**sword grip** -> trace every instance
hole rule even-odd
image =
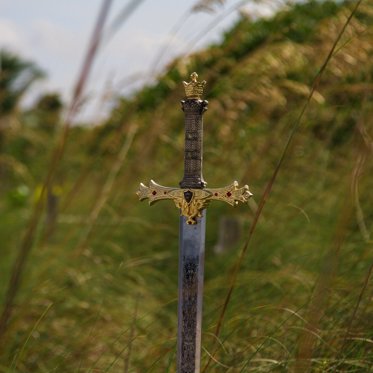
[[[208,102],[209,101],[196,99],[187,99],[180,102],[185,115],[185,141],[184,164],[184,176],[182,180],[179,184],[182,189],[203,189],[207,183],[203,180],[202,171],[203,147],[203,113],[207,110]]]

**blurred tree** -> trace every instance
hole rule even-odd
[[[12,113],[17,107],[21,99],[33,83],[40,78],[44,77],[44,73],[33,63],[22,59],[9,51],[4,50],[0,50],[0,117],[3,117]]]
[[[24,60],[18,56],[6,50],[0,50],[0,155],[3,151],[5,139],[5,132],[9,125],[12,115],[16,111],[21,100],[29,88],[35,81],[44,77],[44,73],[34,63]],[[2,173],[1,162],[0,163],[0,174]]]
[[[58,93],[48,93],[41,96],[34,106],[27,114],[30,114],[32,124],[49,134],[53,133],[56,127],[60,120],[61,112],[63,108],[63,103]]]

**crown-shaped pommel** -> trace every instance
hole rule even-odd
[[[194,72],[190,75],[191,81],[188,83],[184,81],[183,82],[184,87],[187,100],[188,99],[201,99],[203,95],[203,91],[205,84],[206,86],[206,81],[199,82],[197,81],[198,77],[198,73]]]

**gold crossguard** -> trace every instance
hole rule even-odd
[[[149,198],[149,203],[150,205],[161,200],[170,199],[174,201],[176,207],[180,209],[182,215],[187,218],[187,224],[197,224],[197,218],[202,216],[202,210],[206,208],[211,200],[217,200],[225,202],[233,206],[237,205],[239,202],[244,203],[252,196],[247,185],[238,189],[238,182],[236,181],[226,187],[220,188],[192,189],[185,189],[166,187],[158,184],[151,180],[148,187],[141,182],[139,189],[136,193],[141,201]]]

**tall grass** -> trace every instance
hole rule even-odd
[[[33,143],[28,144],[35,157],[22,162],[34,179],[28,182],[31,190],[45,177],[42,165],[51,173],[43,187],[58,179],[61,186],[60,209],[53,232],[47,239],[43,234],[43,197],[36,202],[31,197],[16,204],[9,193],[0,203],[4,223],[0,227],[4,243],[3,277],[1,281],[1,295],[9,287],[4,279],[17,272],[17,285],[5,303],[11,305],[2,336],[1,372],[175,372],[177,309],[178,210],[166,203],[151,208],[138,202],[134,193],[139,181],[153,178],[165,185],[177,185],[182,174],[183,142],[182,113],[177,105],[182,93],[181,81],[194,69],[209,83],[206,95],[210,102],[205,118],[205,176],[211,186],[225,185],[236,177],[249,184],[257,201],[251,208],[244,206],[234,210],[218,204],[209,209],[206,243],[206,277],[204,305],[202,366],[205,372],[369,372],[372,365],[372,258],[370,232],[372,225],[371,203],[372,105],[370,58],[372,54],[371,1],[360,1],[353,4],[315,3],[299,4],[279,12],[273,19],[253,21],[243,18],[225,37],[222,44],[189,56],[188,61],[176,59],[153,86],[145,87],[130,99],[121,99],[105,123],[90,130],[70,125],[84,94],[90,68],[109,27],[105,28],[110,3],[104,1],[82,72],[77,81],[71,114],[61,131],[51,166],[49,155],[35,152]],[[218,238],[219,218],[226,215],[234,215],[246,232],[235,249],[218,255],[212,250]],[[16,246],[28,248],[21,265],[11,267]],[[9,192],[24,180],[9,172]],[[6,151],[14,155],[18,137],[9,136]],[[23,226],[30,234],[19,238]],[[27,129],[37,134],[40,129]]]

